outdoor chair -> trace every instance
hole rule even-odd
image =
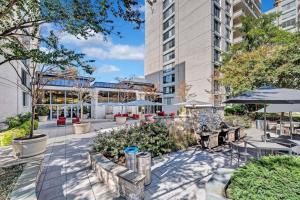
[[[300,146],[295,146],[291,148],[292,154],[300,156]]]
[[[233,142],[229,142],[230,147],[230,151],[231,155],[230,154],[231,160],[231,164],[232,166],[232,162],[235,157],[237,159],[237,163],[238,167],[241,159],[242,161],[243,157],[246,162],[248,158],[248,157],[252,156],[244,150],[242,148],[244,147],[239,146],[239,144]]]
[[[57,121],[57,126],[62,126],[66,125],[66,118],[64,117],[59,117],[59,119]]]

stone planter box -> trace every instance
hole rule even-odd
[[[74,135],[75,134],[84,134],[90,132],[91,125],[89,121],[88,123],[79,123],[75,124],[77,123],[73,124]]]
[[[15,138],[12,143],[13,150],[16,156],[16,157],[23,158],[30,157],[38,155],[42,153],[46,150],[48,136],[43,134],[37,135],[37,134],[32,138]]]
[[[48,116],[38,116],[39,122],[46,122],[48,120]]]
[[[114,119],[114,115],[112,114],[106,114],[105,117],[107,119]]]
[[[125,124],[126,123],[127,117],[119,116],[117,116],[116,119],[116,123],[119,124]]]
[[[127,168],[123,166],[118,165],[112,162],[101,154],[96,154],[89,152],[88,158],[92,168],[96,173],[97,177],[98,177],[100,182],[102,182],[107,185],[110,190],[115,193],[128,200],[140,200],[144,199],[144,182],[145,176],[132,171]]]
[[[228,142],[232,142],[235,141],[235,130],[230,130],[229,132],[228,130],[227,137]]]

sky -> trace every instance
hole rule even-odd
[[[64,34],[60,36],[61,43],[67,47],[67,48],[74,49],[85,54],[87,58],[95,60],[93,65],[96,69],[92,76],[98,81],[109,82],[116,82],[116,77],[122,78],[139,77],[143,78],[144,74],[144,25],[138,30],[134,29],[132,24],[117,20],[115,24],[116,30],[121,32],[121,37],[114,35],[109,36],[106,41],[101,34],[94,35],[96,36],[92,38],[79,40],[72,36]],[[275,0],[262,0],[262,11],[264,12],[272,8]],[[141,0],[141,4],[135,9],[139,9],[144,17],[144,1]],[[43,28],[50,30],[54,27],[49,26]]]

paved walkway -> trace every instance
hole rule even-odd
[[[88,167],[87,154],[87,150],[93,139],[96,135],[96,132],[92,132],[87,134],[77,135],[72,134],[72,126],[60,127],[56,127],[53,121],[49,123],[42,124],[40,128],[41,131],[49,136],[48,145],[47,150],[45,154],[42,172],[37,189],[38,199],[43,200],[77,199],[84,200],[100,199],[102,200],[117,199],[117,195],[110,192],[105,185],[101,184],[93,172]],[[93,128],[106,130],[105,129],[117,126],[114,122],[103,122],[101,123],[93,124]]]

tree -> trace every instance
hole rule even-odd
[[[71,67],[81,68],[88,73],[92,73],[93,69],[90,64],[93,60],[84,60],[84,55],[67,49],[58,43],[58,38],[53,31],[46,37],[39,34],[40,27],[45,24],[51,24],[55,26],[56,31],[68,33],[77,37],[85,39],[99,33],[105,36],[112,34],[120,35],[120,32],[114,30],[114,23],[116,19],[122,19],[123,21],[132,22],[138,29],[143,22],[140,12],[133,7],[138,6],[138,0],[72,0],[68,1],[58,0],[0,0],[0,53],[1,57],[0,64],[1,68],[7,63],[15,70],[19,78],[22,78],[16,68],[14,61],[23,60],[29,61],[24,67],[30,78],[30,86],[26,86],[26,91],[32,98],[32,126],[30,136],[33,137],[33,120],[35,112],[35,106],[41,88],[43,84],[43,74],[47,72],[66,72],[65,70]]]
[[[224,61],[220,69],[221,75],[219,79],[224,86],[229,89],[229,95],[237,95],[245,91],[251,90],[266,85],[277,87],[293,88],[298,89],[300,88],[300,83],[299,79],[300,71],[300,37],[299,33],[289,33],[277,27],[272,23],[273,15],[263,15],[262,19],[248,20],[251,18],[245,18],[240,29],[244,31],[243,34],[244,41],[238,44],[232,46],[229,52],[224,55]]]
[[[192,89],[192,85],[186,84],[185,82],[181,82],[177,91],[177,96],[181,102],[185,102],[192,99],[192,98],[196,97],[196,94],[194,93],[190,93],[191,87]]]

